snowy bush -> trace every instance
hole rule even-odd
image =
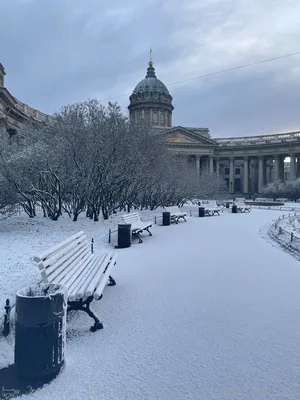
[[[289,180],[284,182],[280,181],[271,182],[263,188],[262,193],[263,194],[268,197],[273,198],[287,198],[291,200],[296,200],[300,198],[300,178],[298,178],[294,180]]]

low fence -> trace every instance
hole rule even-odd
[[[10,323],[10,317],[11,311],[14,306],[15,305],[11,306],[10,301],[11,300],[7,299],[4,307],[5,313],[0,319],[0,327],[2,324],[2,328],[0,331],[0,335],[1,337],[1,333],[4,337],[7,337],[9,335],[11,326]]]
[[[291,211],[300,212],[300,206],[296,207],[288,206],[269,206],[255,205],[251,204],[251,208],[256,209],[270,210],[283,211]]]
[[[292,214],[286,214],[278,217],[274,223],[273,223],[269,229],[269,236],[274,240],[282,247],[291,253],[297,256],[297,258],[300,258],[300,232],[297,236],[294,231],[292,225],[297,220],[300,224],[299,214],[296,212]],[[286,225],[290,225],[290,229],[286,226]]]

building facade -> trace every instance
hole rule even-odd
[[[166,86],[157,77],[152,62],[150,60],[145,78],[136,85],[130,98],[129,111],[131,124],[143,119],[147,121],[156,129],[161,131],[165,136],[170,150],[186,156],[188,162],[192,164],[199,176],[203,170],[217,173],[223,176],[227,182],[230,193],[260,193],[264,185],[274,180],[293,179],[300,176],[300,131],[286,133],[256,136],[225,138],[212,138],[208,128],[196,128],[177,126],[172,126],[172,114],[174,109],[171,96]],[[27,120],[45,123],[51,123],[53,117],[34,109],[15,98],[5,87],[5,68],[0,63],[0,128],[4,128],[10,133],[17,132]],[[288,156],[289,164],[284,161]]]
[[[227,183],[230,193],[242,193],[246,195],[252,193],[260,193],[265,185],[275,180],[293,179],[300,176],[300,132],[292,132],[259,136],[224,138],[211,138],[208,128],[196,128],[177,126],[172,126],[172,113],[174,108],[172,104],[172,98],[167,88],[156,76],[152,61],[150,61],[146,76],[135,88],[130,98],[129,111],[131,124],[143,119],[149,122],[155,129],[160,130],[165,136],[170,150],[180,154],[186,155],[188,162],[193,164],[198,175],[203,171],[214,172],[223,176]],[[287,157],[290,160],[288,164],[284,161]]]
[[[4,128],[11,134],[12,134],[18,131],[26,121],[35,121],[47,123],[51,121],[52,117],[37,110],[32,108],[16,99],[5,87],[5,77],[6,73],[4,67],[0,62],[0,128]]]

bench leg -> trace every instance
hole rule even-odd
[[[143,243],[143,240],[141,239],[140,232],[134,232],[133,235],[138,238],[139,242],[137,243]]]
[[[95,313],[91,310],[90,305],[94,297],[90,296],[87,300],[83,302],[81,301],[76,302],[72,302],[68,304],[68,310],[77,310],[85,312],[95,321],[93,326],[89,329],[93,332],[94,332],[98,330],[103,329],[103,325]]]
[[[150,229],[150,227],[145,229],[149,234],[149,236],[152,236],[152,234],[149,229]]]
[[[110,276],[109,277],[109,281],[108,286],[115,286],[116,285],[116,281]]]

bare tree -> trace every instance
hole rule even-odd
[[[9,185],[8,187],[6,180],[2,177],[0,175],[0,219],[4,219],[9,217],[16,213],[18,200],[16,193]]]
[[[228,194],[228,188],[226,183],[223,177],[216,173],[213,173],[206,171],[200,174],[200,176],[198,189],[196,198],[211,199],[222,198]]]
[[[117,104],[109,103],[107,107],[102,106],[97,100],[90,100],[85,102],[71,105],[62,108],[51,125],[28,125],[17,135],[10,137],[6,134],[0,137],[3,145],[0,150],[0,171],[10,186],[18,195],[21,204],[30,217],[35,217],[35,204],[41,204],[45,215],[56,221],[64,210],[76,221],[80,213],[87,209],[87,215],[97,221],[101,212],[105,220],[115,209],[136,207],[154,209],[162,205],[181,204],[183,199],[199,197],[215,197],[225,190],[225,183],[217,176],[203,173],[199,179],[194,168],[189,165],[186,158],[175,154],[168,150],[165,138],[159,130],[154,130],[147,124],[130,125]]]

